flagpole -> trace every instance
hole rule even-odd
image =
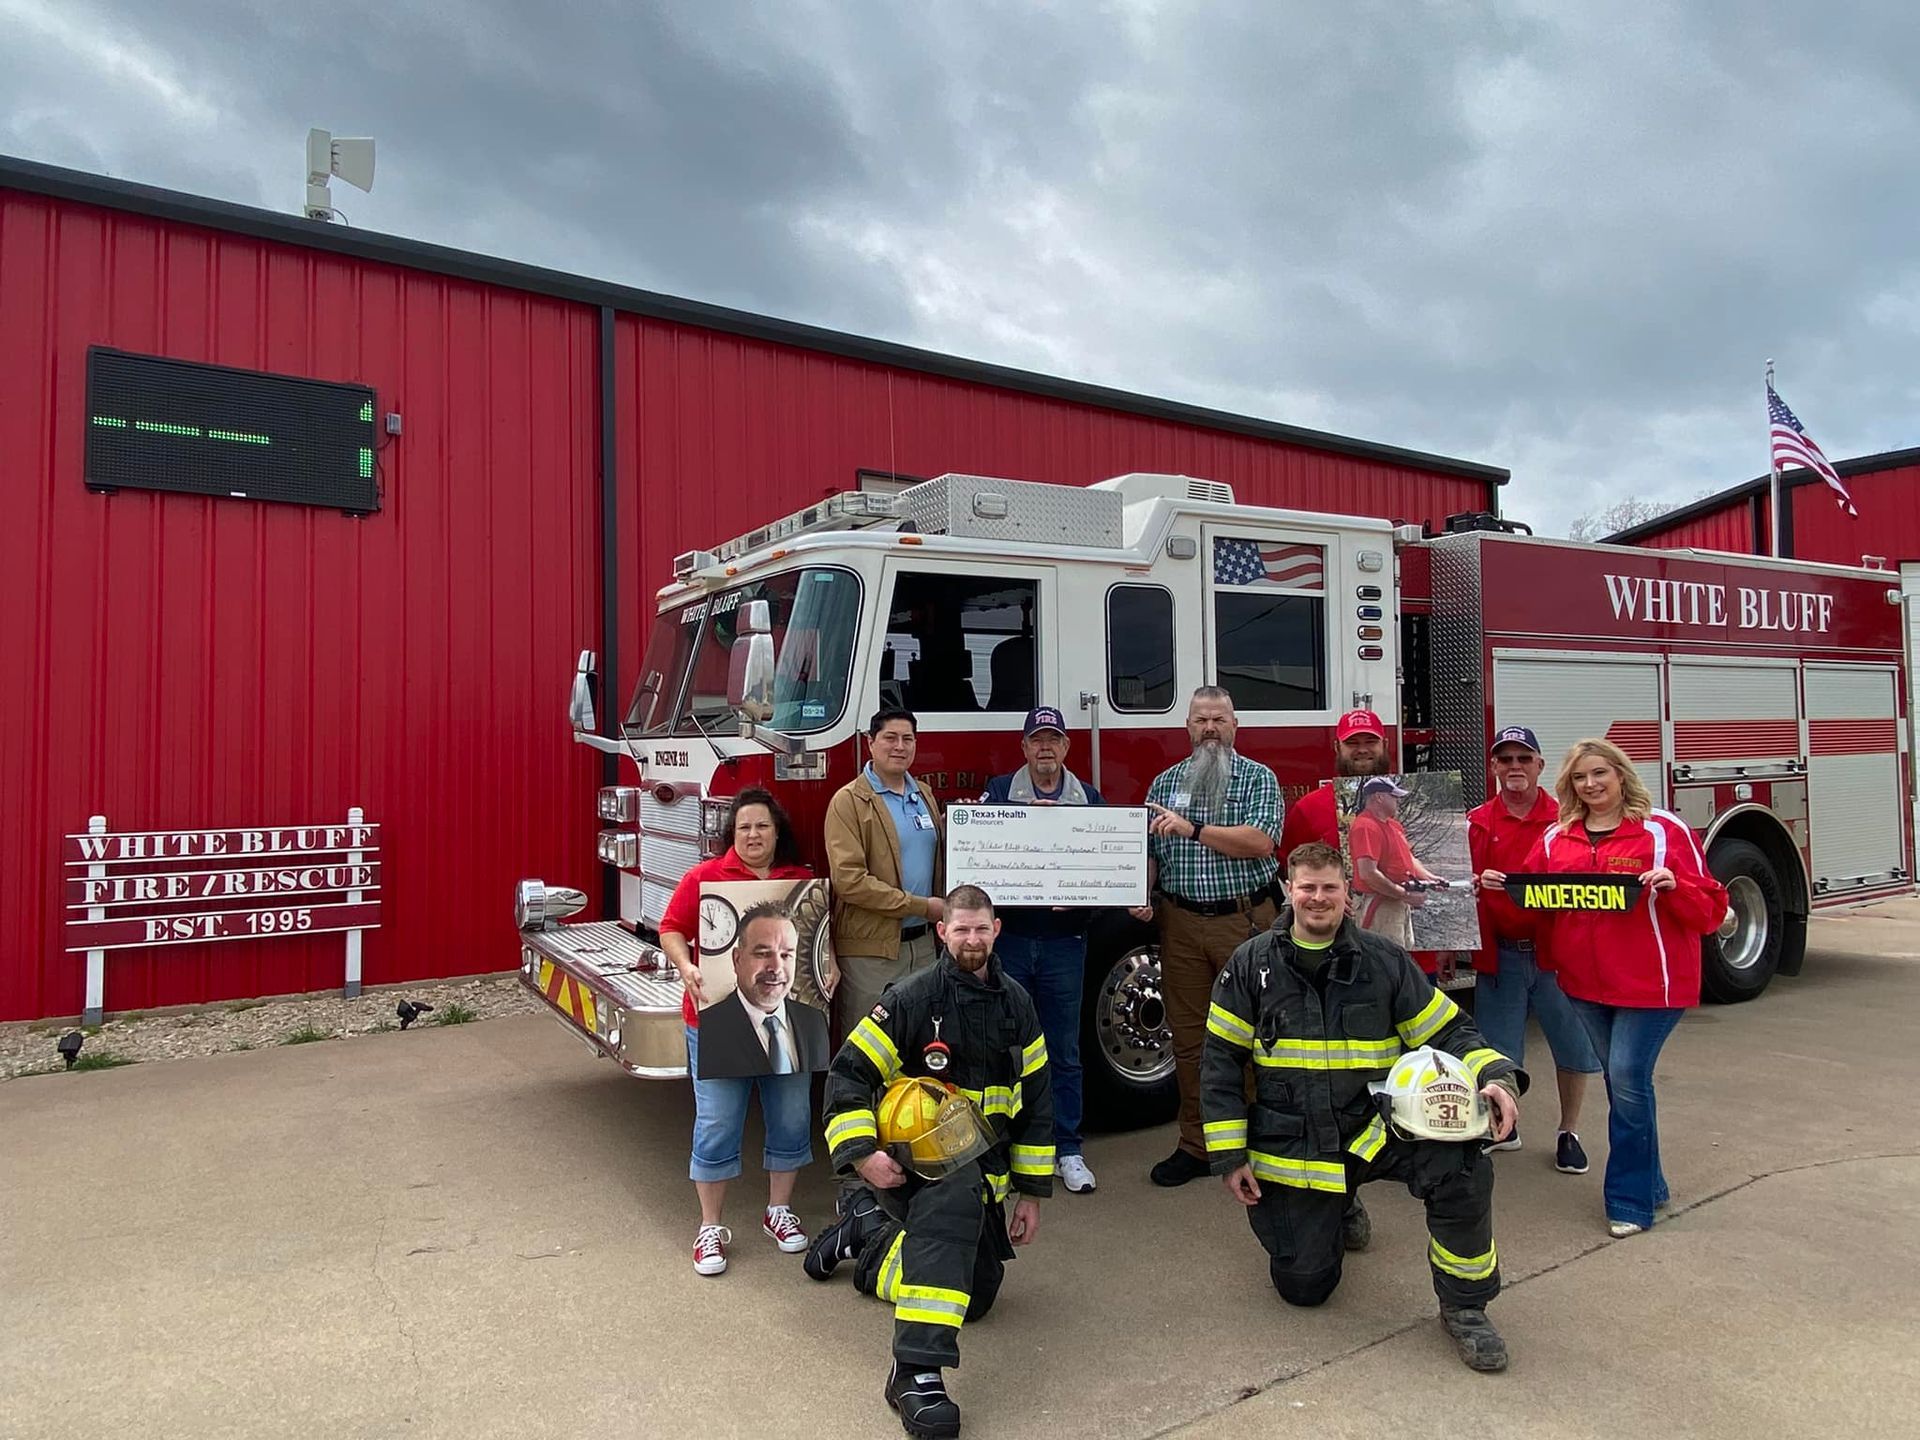
[[[1781,473],[1773,451],[1771,436],[1772,421],[1769,415],[1770,502],[1770,548],[1772,557],[1779,558],[1781,554]],[[1769,357],[1765,363],[1765,380],[1770,399],[1773,389],[1774,361]]]

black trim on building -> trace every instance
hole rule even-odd
[[[332,224],[0,155],[0,188],[150,216],[548,296],[876,364],[1366,460],[1485,482],[1491,491],[1511,478],[1504,468],[1390,446],[959,357],[708,304],[432,244]]]
[[[1631,543],[1721,508],[1744,496],[1757,496],[1764,508],[1772,476],[1762,475],[1621,530],[1604,538],[1600,543]],[[1920,447],[1879,453],[1834,462],[1834,469],[1842,479],[1910,466],[1920,466]],[[1782,476],[1783,495],[1804,486],[1824,484],[1819,476],[1810,470],[1796,469]],[[1783,527],[1783,542],[1791,531]]]
[[[1768,554],[1768,543],[1766,531],[1766,517],[1767,505],[1760,492],[1756,492],[1748,495],[1748,500],[1751,540],[1751,553],[1757,556]]]

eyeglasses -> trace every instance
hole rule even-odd
[[[1531,753],[1509,754],[1497,754],[1492,757],[1494,763],[1502,765],[1525,765],[1541,758]]]

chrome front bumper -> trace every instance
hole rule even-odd
[[[682,1007],[684,988],[673,965],[662,952],[615,922],[602,920],[521,931],[521,982],[542,1000],[552,1014],[597,1053],[611,1059],[630,1075],[652,1079],[676,1079],[688,1076],[685,1029]]]

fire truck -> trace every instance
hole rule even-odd
[[[1886,571],[1553,541],[1491,516],[1454,516],[1441,534],[1375,519],[1240,505],[1226,483],[1180,476],[1131,473],[1082,488],[948,474],[893,495],[844,493],[676,562],[662,590],[639,678],[616,735],[599,734],[594,654],[580,655],[570,706],[575,741],[631,761],[633,781],[599,790],[599,858],[619,874],[619,919],[560,923],[586,905],[584,892],[523,880],[515,894],[524,981],[587,1044],[637,1077],[685,1076],[680,985],[656,932],[675,883],[698,859],[724,851],[727,802],[746,785],[779,794],[818,873],[826,873],[820,828],[829,797],[865,764],[864,723],[879,703],[906,705],[919,717],[917,773],[944,802],[976,800],[989,776],[1018,766],[1022,716],[1034,704],[1057,704],[1072,727],[1069,765],[1118,803],[1139,803],[1154,775],[1187,752],[1185,702],[1196,685],[1224,685],[1239,713],[1238,750],[1273,767],[1290,799],[1327,779],[1338,713],[1364,707],[1398,719],[1388,740],[1402,770],[1459,771],[1471,805],[1485,796],[1488,737],[1508,723],[1533,727],[1552,764],[1573,740],[1603,734],[1635,760],[1658,803],[1693,825],[1733,901],[1725,927],[1706,943],[1706,992],[1715,1001],[1745,1001],[1801,966],[1810,914],[1913,888],[1900,580]],[[1082,1043],[1089,1118],[1108,1125],[1164,1120],[1175,1106],[1173,1063],[1153,930],[1115,911],[1090,928]],[[796,989],[817,999],[827,957],[804,956]]]

